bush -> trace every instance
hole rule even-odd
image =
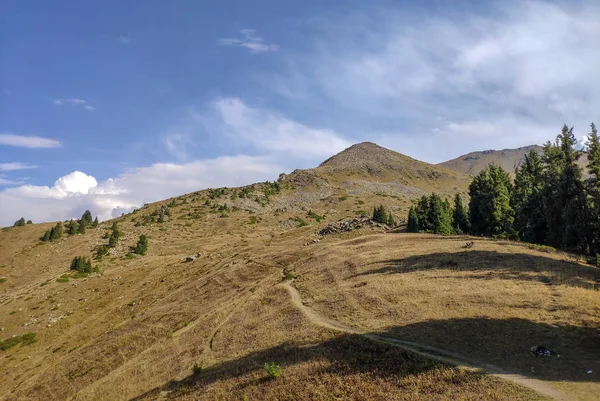
[[[264,369],[269,376],[269,377],[274,379],[280,377],[281,375],[281,367],[273,362],[269,363],[265,363],[264,365]]]
[[[20,219],[15,222],[13,226],[16,227],[21,226],[25,226],[26,223],[24,218],[22,216]]]
[[[29,224],[33,224],[32,220],[27,220],[26,224],[29,225]]]
[[[202,370],[202,366],[197,363],[195,363],[192,368],[192,372],[194,376],[196,376],[200,374]]]

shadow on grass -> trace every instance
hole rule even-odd
[[[538,281],[551,285],[571,285],[588,289],[600,289],[600,268],[584,265],[574,262],[559,260],[547,257],[522,253],[505,253],[493,251],[486,251],[471,250],[453,253],[439,253],[411,256],[401,259],[391,259],[372,263],[381,266],[352,276],[356,277],[377,274],[403,274],[418,271],[440,269],[469,272],[475,272],[468,278],[481,279],[492,279],[497,278],[511,280]]]
[[[179,381],[172,381],[137,397],[132,400],[155,399],[163,390],[182,394],[200,388],[208,388],[216,382],[236,378],[235,390],[239,391],[256,386],[264,386],[263,391],[283,391],[292,394],[298,391],[297,396],[302,397],[302,388],[323,381],[323,377],[329,375],[337,377],[359,374],[365,374],[385,382],[397,382],[400,378],[445,368],[446,366],[437,361],[425,359],[417,355],[392,346],[372,341],[358,335],[348,334],[316,344],[297,344],[287,343],[268,349],[251,353],[241,358],[202,369],[200,373],[191,375]],[[276,362],[281,365],[283,372],[282,377],[274,380],[269,378],[263,368],[264,363]],[[296,365],[309,363],[307,370],[290,376],[289,370]],[[463,380],[480,380],[482,372],[467,372]],[[285,382],[291,379],[292,383]],[[285,391],[281,387],[286,387]]]
[[[303,345],[287,343],[268,349],[251,353],[241,358],[212,366],[178,381],[172,381],[135,398],[134,400],[154,399],[165,390],[178,395],[207,390],[219,382],[235,379],[224,386],[238,394],[245,394],[245,390],[264,392],[265,398],[283,394],[302,398],[314,392],[332,391],[328,386],[351,386],[363,386],[362,391],[397,391],[443,393],[449,391],[460,398],[462,391],[472,391],[473,395],[490,388],[490,382],[482,381],[483,373],[476,371],[454,369],[450,375],[447,365],[389,345],[370,340],[360,335],[347,334],[318,344]],[[549,381],[600,382],[600,337],[595,329],[569,326],[565,327],[537,323],[522,319],[496,319],[475,318],[430,321],[404,326],[393,327],[383,332],[371,333],[380,338],[401,339],[440,348],[459,355],[458,361],[479,366],[493,365],[508,373],[518,373],[528,377]],[[263,369],[264,363],[273,361],[282,365],[283,377],[276,380],[269,380]],[[536,357],[528,351],[533,345],[544,345],[557,352],[561,357]],[[524,399],[510,393],[514,389],[494,399]],[[293,369],[302,363],[308,363],[297,369]],[[345,393],[346,397],[352,398],[352,394]]]

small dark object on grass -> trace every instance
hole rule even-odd
[[[543,346],[532,346],[530,349],[530,353],[536,356],[554,356],[561,357],[553,351]]]
[[[472,241],[470,241],[466,243],[463,247],[464,248],[472,248],[474,246],[474,242]]]

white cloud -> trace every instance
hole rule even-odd
[[[0,177],[0,186],[14,185],[18,185],[23,183],[23,181],[17,181],[6,179],[2,177]]]
[[[132,41],[132,39],[128,37],[124,36],[120,36],[117,40],[118,43],[125,45],[130,44]]]
[[[277,154],[284,158],[292,157],[302,159],[311,159],[316,161],[329,156],[351,145],[348,141],[333,131],[328,129],[313,128],[289,119],[273,111],[266,109],[249,107],[240,98],[223,98],[215,101],[213,105],[216,115],[209,119],[211,129],[216,129],[228,136],[230,140],[249,144],[259,152]]]
[[[37,166],[33,165],[24,164],[19,162],[13,162],[9,163],[0,163],[0,171],[13,171],[27,169],[37,168]]]
[[[475,146],[508,148],[530,143],[552,140],[565,122],[585,133],[591,120],[600,120],[600,75],[597,70],[600,63],[600,7],[594,2],[563,3],[510,1],[489,3],[483,13],[430,10],[429,16],[412,10],[370,8],[370,12],[324,18],[317,26],[317,34],[308,40],[314,44],[314,52],[298,54],[287,61],[288,71],[265,79],[277,93],[296,102],[304,102],[312,109],[323,109],[338,122],[331,127],[349,126],[354,128],[350,135],[362,139],[372,139],[372,132],[397,132],[397,143],[431,144],[443,137],[435,129],[458,141],[447,147],[443,141],[433,151],[437,156],[448,159],[470,150]],[[444,126],[434,119],[439,116],[455,125]],[[396,150],[408,153],[403,145]]]
[[[239,31],[242,35],[241,38],[223,38],[219,40],[219,45],[229,46],[244,47],[248,49],[252,53],[259,53],[271,51],[276,51],[280,48],[277,45],[264,43],[264,39],[256,34],[256,31],[253,29],[243,29]]]
[[[58,106],[66,105],[70,105],[80,107],[88,111],[92,111],[95,110],[95,107],[91,106],[88,102],[82,99],[74,98],[59,98],[57,99],[53,99],[53,103]]]
[[[62,146],[60,142],[56,140],[52,139],[35,136],[24,136],[5,133],[0,135],[0,145],[4,145],[17,147],[36,148],[53,148]]]
[[[102,220],[118,216],[123,212],[128,211],[145,203],[151,202],[209,187],[236,186],[262,181],[275,179],[284,168],[265,157],[242,156],[222,157],[182,164],[162,163],[132,170],[113,179],[109,179],[98,183],[95,178],[84,173],[76,171],[58,179],[52,187],[25,185],[0,191],[0,225],[8,225],[22,215],[37,222],[59,220],[80,216],[87,208]]]

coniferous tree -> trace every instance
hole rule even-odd
[[[63,226],[61,222],[59,222],[51,229],[50,236],[50,240],[56,240],[61,238],[63,233]]]
[[[533,243],[544,244],[546,240],[547,232],[546,218],[544,208],[544,169],[541,158],[535,150],[531,150],[525,157],[523,162],[516,172],[514,188],[511,198],[511,205],[515,212],[515,229],[519,238],[524,241]]]
[[[86,225],[84,220],[83,219],[79,222],[78,227],[78,233],[81,234],[85,234],[86,230]]]
[[[99,224],[98,217],[96,216],[92,224],[93,229],[94,228],[98,227]]]
[[[432,227],[429,223],[429,198],[424,194],[419,200],[416,205],[415,210],[417,216],[417,220],[419,224],[419,231],[431,231]]]
[[[377,207],[374,207],[373,211],[372,220],[385,224],[387,224],[388,220],[388,217],[384,206],[382,205],[381,205]]]
[[[92,215],[90,211],[88,210],[86,210],[83,214],[80,220],[80,226],[83,222],[83,225],[87,227],[88,226],[92,224]]]
[[[492,164],[486,169],[481,171],[473,180],[469,188],[470,201],[469,204],[469,213],[472,233],[478,235],[493,236],[505,238],[515,236],[513,227],[514,219],[514,212],[510,204],[510,198],[512,190],[512,183],[509,175],[505,170],[498,166]]]
[[[29,225],[29,224],[33,224],[32,220],[27,220],[26,224]]]
[[[461,196],[457,193],[454,199],[454,207],[452,211],[453,228],[456,233],[469,233],[469,221],[466,209],[465,208]]]
[[[428,211],[427,220],[431,231],[436,234],[449,234],[453,233],[451,208],[448,202],[443,200],[437,194],[433,193],[429,196],[428,205]]]
[[[564,125],[561,132],[557,139],[555,144],[547,143],[544,149],[543,161],[545,165],[544,207],[548,228],[547,243],[555,247],[584,251],[586,247],[588,220],[588,211],[581,169],[576,163],[580,155],[574,148],[577,143],[572,129]]]
[[[67,227],[67,231],[68,235],[74,235],[78,233],[79,229],[79,225],[76,220],[71,220],[68,225]]]
[[[419,227],[419,220],[414,206],[411,206],[410,210],[409,210],[407,226],[407,232],[414,233],[419,232],[420,228]]]
[[[600,252],[600,139],[595,125],[591,123],[591,130],[585,145],[587,149],[588,157],[589,162],[587,166],[590,176],[586,183],[586,187],[588,195],[588,199],[589,219],[590,223],[588,227],[588,241],[589,251],[592,256],[597,256]]]
[[[134,250],[134,253],[141,255],[145,255],[147,251],[148,244],[148,240],[146,236],[146,235],[141,234],[139,238],[138,242]]]
[[[51,230],[47,230],[44,234],[40,239],[42,241],[47,242],[45,241],[50,241],[51,237]]]
[[[388,214],[387,225],[391,227],[392,227],[396,226],[396,222],[391,212],[389,213]]]

